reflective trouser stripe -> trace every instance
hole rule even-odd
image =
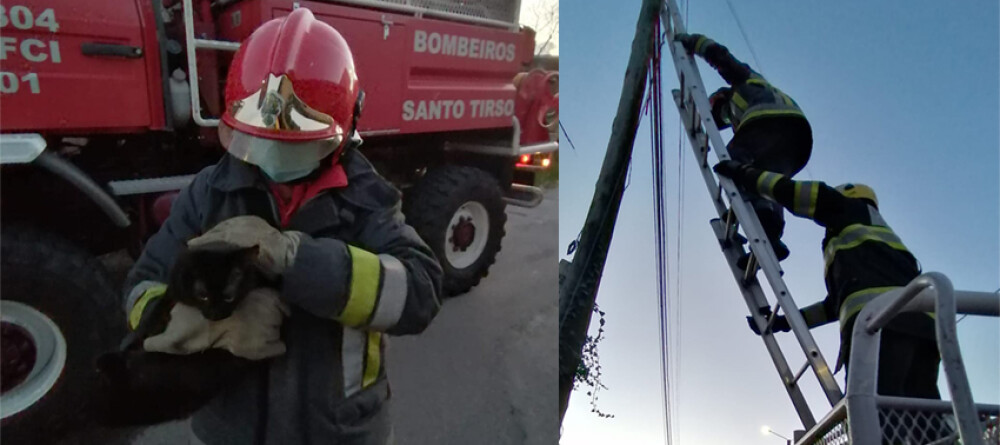
[[[382,334],[378,332],[368,332],[344,327],[343,332],[343,341],[341,353],[341,362],[343,367],[344,389],[345,397],[349,397],[361,390],[374,384],[380,374],[381,359]]]
[[[819,186],[820,182],[808,181],[800,181],[795,183],[793,208],[791,209],[793,214],[809,218],[813,218],[816,210],[816,201],[818,196]]]
[[[138,326],[141,320],[143,312],[148,304],[153,300],[157,298],[162,297],[165,293],[168,286],[161,284],[150,287],[143,292],[130,311],[128,322],[130,330],[135,330]]]
[[[773,190],[778,181],[784,177],[783,175],[772,172],[764,171],[759,175],[757,182],[757,188],[760,193],[770,195],[768,196],[773,196],[774,192]]]
[[[861,224],[854,224],[848,226],[837,236],[829,241],[824,251],[825,269],[829,268],[833,261],[837,252],[853,248],[867,241],[879,242],[885,244],[894,249],[907,252],[908,251],[899,238],[887,227],[869,226]]]
[[[861,290],[848,295],[842,303],[839,312],[840,329],[842,330],[846,327],[847,321],[861,311],[866,304],[885,292],[900,287],[898,286],[888,286],[884,287],[876,287]]]
[[[365,250],[349,245],[348,249],[350,253],[352,265],[351,281],[348,299],[342,312],[337,319],[346,326],[355,327],[361,326],[369,320],[377,303],[378,292],[381,279],[381,266],[378,256]]]

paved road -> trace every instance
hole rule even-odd
[[[549,189],[541,206],[531,209],[508,207],[507,234],[500,254],[488,277],[468,294],[448,300],[431,326],[419,336],[393,338],[390,343],[388,368],[393,394],[391,408],[394,419],[396,443],[400,445],[443,444],[555,444],[558,440],[557,393],[557,309],[558,189]],[[98,431],[64,441],[60,445],[83,443],[131,443],[135,445],[171,445],[187,443],[187,422],[176,422],[136,431]]]
[[[504,247],[488,277],[468,294],[447,301],[432,325],[420,336],[395,338],[390,345],[389,369],[394,399],[393,412],[399,444],[554,444],[558,442],[557,376],[557,308],[558,190],[548,190],[544,203],[533,209],[509,207]]]

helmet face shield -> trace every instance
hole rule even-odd
[[[319,168],[321,160],[332,154],[342,143],[344,139],[343,135],[325,139],[299,142],[293,142],[263,138],[247,134],[220,123],[219,128],[220,140],[231,156],[258,167],[275,182],[287,182],[304,177]]]
[[[350,123],[338,123],[330,116],[311,107],[296,94],[292,80],[286,75],[269,74],[261,85],[261,88],[243,99],[232,101],[229,112],[235,128],[246,127],[245,130],[264,130],[286,140],[314,138],[317,133],[342,137]]]

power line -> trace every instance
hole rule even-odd
[[[657,22],[656,42],[650,65],[650,89],[646,108],[650,110],[650,135],[653,183],[654,232],[656,261],[658,317],[659,323],[660,366],[660,383],[661,397],[664,406],[663,417],[663,431],[666,444],[672,444],[673,403],[672,372],[669,354],[672,337],[669,332],[671,325],[668,316],[672,313],[667,296],[668,284],[669,257],[666,246],[667,222],[665,212],[663,164],[664,165],[662,129],[662,116],[660,62],[662,36]]]
[[[725,0],[734,18],[738,28],[742,35],[744,40],[748,47],[754,60],[756,65],[758,68],[758,72],[763,73],[764,69],[757,56],[756,52],[751,44],[747,34],[745,31],[743,26],[734,7],[731,0]]]
[[[575,146],[572,141],[561,121],[560,119],[559,122],[559,127],[569,143],[574,153],[576,152]]]

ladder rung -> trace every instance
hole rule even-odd
[[[751,251],[744,274],[742,282],[743,285],[748,285],[754,282],[755,278],[755,274],[757,269],[757,261],[756,256]]]
[[[767,332],[771,332],[774,324],[778,316],[777,314],[780,307],[780,302],[776,302],[774,308],[769,308],[769,313],[767,317],[767,321],[766,330]]]
[[[786,383],[789,385],[795,385],[800,378],[801,378],[805,371],[809,368],[810,364],[809,360],[806,360],[805,362],[794,376],[792,381]]]

